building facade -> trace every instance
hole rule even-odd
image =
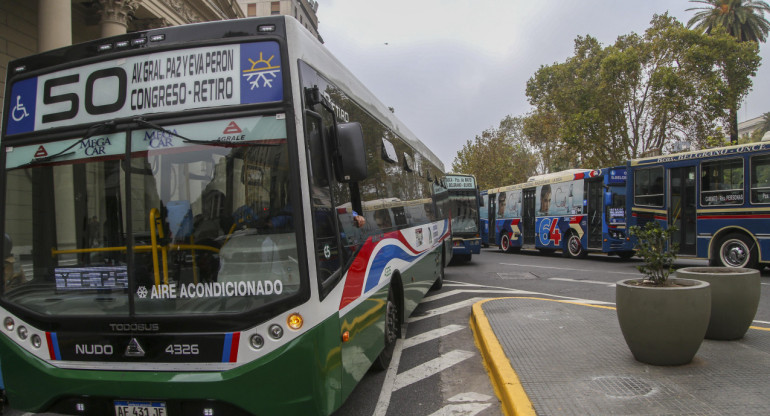
[[[238,3],[241,7],[246,17],[261,17],[275,15],[287,15],[292,16],[298,20],[301,24],[322,42],[324,42],[319,33],[318,26],[319,22],[317,17],[318,3],[316,0],[282,0],[278,1],[270,0],[238,0]]]
[[[0,100],[4,99],[6,74],[9,61],[29,55],[73,44],[134,31],[208,21],[232,19],[244,17],[243,11],[235,0],[0,0]],[[0,108],[0,118],[4,109]]]

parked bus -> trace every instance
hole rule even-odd
[[[634,254],[632,243],[626,231],[626,167],[617,167],[597,170],[572,170],[533,177],[526,183],[487,190],[491,208],[494,203],[494,210],[489,210],[490,224],[494,223],[494,241],[504,252],[515,252],[523,248],[536,248],[543,252],[561,250],[565,257],[582,258],[592,251],[614,254],[627,259]],[[492,237],[490,228],[490,242]]]
[[[446,202],[436,203],[436,195],[445,195],[442,162],[293,18],[281,17],[223,21],[137,32],[68,47],[13,61],[8,65],[0,163],[0,226],[5,265],[0,285],[0,365],[10,407],[24,411],[87,415],[175,415],[330,414],[341,405],[370,367],[387,368],[402,324],[432,285],[441,283],[450,239]],[[389,224],[375,220],[374,205],[389,200],[417,201],[398,211],[387,205]]]
[[[466,262],[471,260],[473,254],[479,254],[481,243],[479,228],[479,193],[474,176],[469,174],[446,174],[445,183],[448,190],[449,204],[451,211],[451,230],[453,249],[453,258]]]
[[[490,241],[489,212],[491,208],[487,190],[483,190],[485,191],[480,191],[479,198],[480,198],[479,209],[479,218],[480,216],[479,226],[481,242],[482,247],[489,247]]]
[[[672,242],[679,244],[679,254],[710,260],[709,264],[730,267],[760,267],[770,264],[770,143],[761,142],[632,160],[628,162],[628,194],[634,197],[629,199],[630,224],[642,226],[648,222],[655,221],[666,227],[673,225],[678,229],[672,236]]]

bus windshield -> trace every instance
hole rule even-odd
[[[609,186],[609,191],[611,195],[611,203],[607,204],[606,207],[607,222],[611,225],[625,225],[626,221],[626,189],[625,185]]]
[[[450,190],[450,202],[452,217],[451,221],[453,233],[478,233],[478,221],[479,209],[475,189],[462,191],[456,190]]]
[[[260,308],[300,292],[294,223],[298,223],[288,191],[291,185],[285,116],[277,114],[154,127],[142,122],[133,129],[116,129],[108,134],[69,138],[61,141],[5,148],[6,186],[5,231],[13,246],[6,245],[6,257],[13,263],[13,273],[6,267],[2,300],[44,315],[100,315],[105,316],[240,313]]]

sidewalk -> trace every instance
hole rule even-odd
[[[601,306],[539,298],[504,298],[479,302],[472,307],[471,325],[492,381],[507,416],[520,415],[766,415],[770,414],[770,328],[752,326],[743,339],[735,341],[704,341],[692,362],[684,366],[668,367],[651,366],[636,361],[626,345],[619,327],[614,307]]]

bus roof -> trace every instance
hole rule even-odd
[[[693,159],[712,157],[726,156],[730,155],[770,149],[770,142],[758,142],[754,143],[742,144],[724,147],[706,149],[665,155],[634,159],[628,162],[630,166],[641,166],[659,163],[683,161]]]

